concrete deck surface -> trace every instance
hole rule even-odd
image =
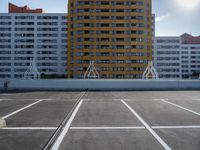
[[[73,119],[68,131],[65,135],[59,147],[60,150],[131,150],[135,149],[144,150],[161,150],[166,149],[166,144],[170,149],[177,150],[200,150],[200,91],[145,91],[123,92],[111,91],[109,92],[87,92],[82,98],[82,102]],[[0,93],[0,118],[6,119],[7,127],[0,128],[0,149],[7,150],[15,149],[26,150],[24,149],[35,150],[42,149],[54,133],[67,114],[68,114],[83,92],[58,92],[45,91],[41,92],[29,92],[7,93]],[[159,139],[160,138],[165,144],[161,143]],[[158,137],[153,136],[154,132]]]

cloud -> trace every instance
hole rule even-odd
[[[156,22],[160,22],[171,16],[171,15],[172,14],[169,13],[165,14],[161,16],[156,17],[155,21],[156,19]]]

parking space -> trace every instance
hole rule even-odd
[[[3,150],[38,150],[43,148],[48,140],[51,136],[53,133],[53,131],[45,130],[4,130],[0,129],[0,149]]]
[[[141,126],[142,124],[138,121],[136,117],[131,114],[126,108],[126,107],[122,105],[120,101],[110,101],[103,100],[99,101],[84,101],[82,105],[73,122],[72,126],[85,127],[95,127],[100,126],[98,127],[104,126],[109,127],[109,126],[113,127],[120,126]]]
[[[108,102],[106,101],[120,100],[121,98],[120,97],[116,95],[111,92],[103,91],[105,92],[88,92],[88,93],[84,99],[86,100],[97,101],[105,101]]]
[[[6,120],[7,127],[0,129],[0,149],[8,150],[11,149],[42,149],[53,134],[62,121],[72,108],[76,102],[78,97],[80,96],[81,92],[23,92],[21,93],[0,94],[1,99],[0,104],[0,114],[2,118]]]
[[[173,150],[199,150],[200,148],[200,128],[196,129],[187,128],[189,129],[184,128],[180,128],[178,129],[155,129],[155,130],[158,134]]]
[[[64,150],[105,150],[130,150],[135,149],[148,150],[160,150],[164,149],[168,150],[172,149],[179,150],[199,150],[200,144],[200,96],[199,91],[136,91],[134,92],[87,92],[75,108],[58,138],[59,149]],[[5,118],[7,123],[7,128],[0,129],[0,149],[42,149],[46,143],[52,136],[61,122],[70,111],[83,92],[37,92],[26,92],[4,95],[0,94],[0,116],[12,115]],[[56,145],[57,139],[54,144]]]
[[[43,101],[31,107],[30,108],[20,112],[6,119],[7,125],[9,127],[57,127],[68,113],[74,105],[75,101]]]
[[[38,100],[17,100],[19,101],[13,100],[3,100],[1,101],[0,102],[0,117],[2,117],[15,111],[28,105],[37,101]]]
[[[172,99],[168,100],[168,101],[183,107],[187,108],[191,110],[193,110],[200,114],[200,99],[196,99],[188,100],[185,99],[184,101],[184,99],[180,100],[181,99],[177,100]]]
[[[82,92],[67,92],[67,95],[66,92],[49,91],[40,92],[36,91],[31,91],[33,92],[21,92],[5,93],[0,93],[0,99],[3,99],[16,100],[14,101],[19,100],[28,100],[39,99],[62,100],[66,101],[67,100],[76,100],[80,94]]]
[[[54,92],[25,92],[21,91],[23,92],[19,92],[5,93],[1,93],[0,95],[0,99],[4,99],[17,100],[26,100],[41,99],[47,99],[52,96]]]
[[[111,130],[105,129],[107,130],[70,130],[69,132],[63,141],[60,147],[60,150],[131,150],[135,149],[142,150],[163,150],[162,146],[158,143],[155,139],[147,130],[143,129],[139,129],[127,130],[129,129],[123,130]]]
[[[127,92],[114,92],[113,91],[114,95],[118,95],[118,97],[122,96],[125,99],[131,99],[133,101],[150,100],[165,99],[182,100],[192,100],[197,99],[195,100],[200,100],[200,92],[198,91],[158,91],[133,91],[135,92],[129,91],[125,91]]]
[[[127,102],[146,122],[152,126],[186,126],[199,125],[200,127],[200,118],[199,116],[182,109],[181,109],[158,100],[154,101],[153,100],[151,101],[136,101],[138,102],[133,101],[129,101]]]

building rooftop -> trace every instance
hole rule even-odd
[[[27,5],[22,7],[17,6],[11,3],[9,3],[9,7],[8,5],[9,9],[8,7],[9,13],[44,13],[43,9],[39,8],[35,9],[30,9]]]
[[[193,36],[189,34],[185,33],[186,34],[181,35],[182,40],[182,44],[200,44],[200,36]]]

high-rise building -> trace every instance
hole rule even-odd
[[[155,37],[154,42],[154,51],[153,55],[154,59],[154,66],[159,74],[159,78],[168,78],[175,79],[177,78],[182,79],[199,78],[200,70],[200,36],[196,37],[193,36],[188,34],[183,34],[182,36],[172,37],[162,36],[164,37]]]
[[[63,13],[22,13],[20,11],[15,13],[1,13],[0,16],[0,78],[3,79],[23,78],[25,73],[33,60],[40,74],[66,76],[67,60],[67,14]]]
[[[155,26],[156,20],[155,22],[156,17],[155,14],[152,14],[152,35],[154,39],[156,33],[155,32],[156,28],[155,30]]]
[[[90,61],[94,61],[94,64],[100,75],[100,78],[141,78],[144,71],[149,61],[152,61],[152,15],[151,0],[69,0],[68,5],[68,76],[70,78],[83,78],[86,70],[89,65]]]

